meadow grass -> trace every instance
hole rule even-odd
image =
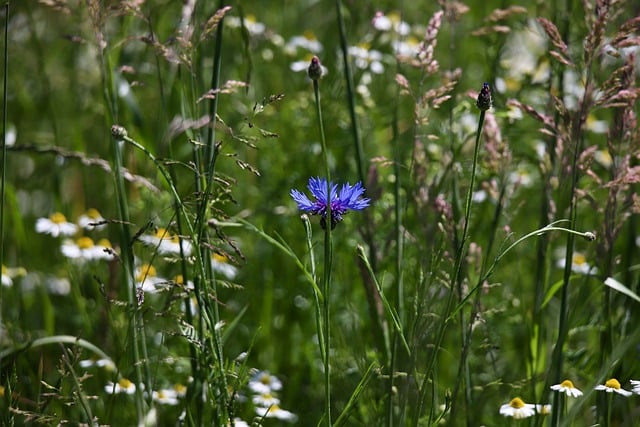
[[[637,124],[640,11],[632,2],[602,0],[512,4],[441,1],[430,5],[399,1],[201,2],[63,0],[4,4],[2,173],[0,222],[2,278],[0,289],[0,425],[263,425],[392,426],[575,425],[632,426],[638,416],[640,385],[638,311],[640,283],[637,228],[640,137]]]

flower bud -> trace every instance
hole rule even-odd
[[[313,56],[313,57],[308,68],[308,77],[315,81],[319,80],[322,77],[323,73],[323,69],[319,59],[317,56]]]
[[[125,128],[121,126],[117,125],[113,125],[111,128],[111,132],[113,137],[119,140],[121,140],[127,137],[127,132]]]
[[[483,111],[489,110],[491,108],[492,100],[491,96],[491,92],[489,84],[484,82],[481,90],[478,96],[476,104],[479,109]]]

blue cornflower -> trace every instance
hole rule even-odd
[[[352,186],[349,183],[343,184],[338,194],[338,185],[332,182],[330,192],[331,214],[331,228],[333,229],[346,213],[350,210],[361,210],[369,206],[370,199],[361,197],[365,190],[360,182]],[[327,195],[327,179],[316,177],[310,177],[308,184],[308,188],[315,199],[314,201],[310,200],[306,195],[296,189],[292,189],[290,193],[291,197],[296,201],[300,210],[321,216],[321,227],[326,228],[326,217],[327,205],[329,201]]]

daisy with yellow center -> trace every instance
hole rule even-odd
[[[596,274],[598,270],[594,267],[589,264],[585,255],[579,252],[574,252],[572,258],[571,270],[575,273],[588,275],[589,274]],[[557,267],[563,269],[566,263],[565,261],[564,252],[559,251],[559,257],[557,263]]]
[[[2,266],[1,284],[6,287],[9,287],[13,285],[13,278],[20,276],[24,276],[28,273],[24,268],[20,267],[16,268],[7,268],[4,264]]]
[[[48,234],[54,237],[63,236],[70,236],[75,234],[78,229],[77,225],[67,221],[65,216],[61,213],[57,212],[52,214],[47,218],[40,218],[36,221],[35,228],[38,233]]]
[[[159,404],[166,405],[174,406],[179,403],[178,396],[175,390],[173,389],[164,389],[152,392],[152,397],[155,402]]]
[[[213,268],[215,272],[220,273],[228,279],[232,280],[236,277],[237,273],[237,268],[229,263],[229,261],[226,256],[215,253],[214,252],[211,258]]]
[[[173,389],[178,397],[182,397],[186,396],[187,390],[187,386],[186,386],[182,384],[178,383],[173,386]]]
[[[633,393],[622,388],[620,383],[616,378],[611,378],[606,381],[604,385],[598,385],[593,389],[597,390],[604,391],[608,393],[616,393],[626,397],[631,396]]]
[[[166,279],[157,276],[156,268],[148,264],[144,264],[136,269],[135,277],[136,281],[136,287],[141,289],[145,292],[154,293],[160,290],[160,285],[164,283],[168,283]]]
[[[182,239],[177,235],[172,234],[166,228],[158,228],[154,234],[150,235],[144,235],[140,236],[140,240],[147,245],[157,248],[158,252],[163,255],[181,255],[181,248],[184,256],[188,256],[191,254],[192,246],[190,242]]]
[[[129,380],[125,378],[121,378],[117,383],[109,382],[105,386],[105,391],[110,394],[117,394],[122,393],[131,395],[135,393],[136,389],[136,385]]]
[[[73,241],[69,239],[64,241],[61,247],[61,251],[65,257],[80,261],[88,261],[104,259],[110,260],[114,258],[115,254],[111,248],[110,242],[106,239],[101,239],[96,245],[91,238],[84,236]]]
[[[573,397],[578,397],[583,395],[583,392],[576,388],[573,383],[569,380],[565,380],[559,384],[552,385],[550,388],[555,391],[562,393],[564,393],[568,396]]]
[[[270,418],[275,418],[283,421],[294,422],[297,420],[297,415],[289,411],[285,410],[281,408],[277,405],[273,405],[267,408],[260,407],[256,407],[256,413],[259,417]]]
[[[532,404],[528,404],[524,402],[520,397],[513,398],[508,404],[501,405],[499,413],[502,415],[510,417],[517,419],[527,418],[533,416],[536,412],[536,406]]]
[[[93,208],[90,208],[83,214],[78,218],[77,223],[80,227],[89,230],[100,230],[105,228],[106,226],[105,220],[97,209]]]

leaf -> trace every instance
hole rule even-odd
[[[609,276],[604,282],[604,284],[617,291],[633,299],[638,302],[640,302],[640,297],[628,288],[621,283]]]

